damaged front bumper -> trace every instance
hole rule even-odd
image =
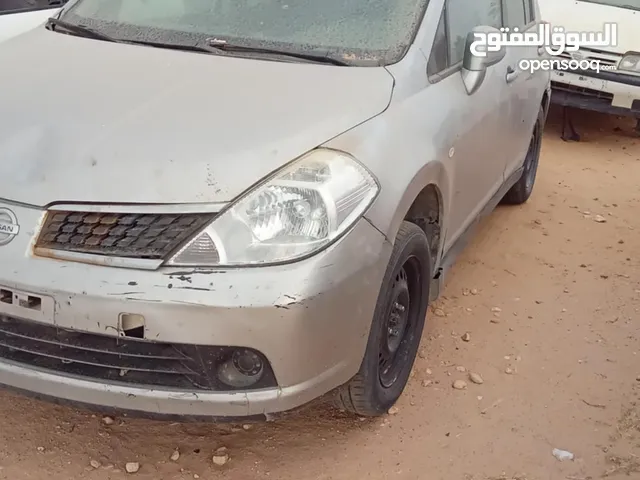
[[[358,371],[365,349],[374,308],[391,247],[380,232],[363,218],[341,240],[319,254],[295,263],[272,267],[225,269],[146,269],[121,268],[35,256],[32,249],[45,213],[40,209],[0,201],[0,225],[20,225],[10,233],[0,232],[0,384],[43,397],[92,406],[155,415],[199,417],[245,417],[281,412],[301,406],[348,381]],[[256,388],[224,389],[213,379],[223,352],[235,348],[251,349],[266,358],[270,376]],[[123,319],[136,318],[135,334],[131,335]],[[5,216],[9,210],[16,221]]]

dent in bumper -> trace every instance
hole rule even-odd
[[[262,352],[270,362],[280,388],[242,393],[191,392],[141,388],[134,385],[108,384],[81,377],[72,377],[0,361],[0,384],[81,403],[160,414],[221,416],[244,416],[284,411],[303,404],[346,382],[357,372],[362,359],[379,290],[391,249],[384,236],[363,218],[349,234],[325,251],[301,262],[275,267],[228,270],[178,270],[140,271],[64,262],[15,253],[26,246],[14,241],[10,249],[0,251],[0,262],[8,266],[0,281],[0,285],[51,297],[56,303],[52,322],[61,327],[101,334],[118,335],[118,318],[121,312],[145,316],[146,339],[166,342],[250,347]]]

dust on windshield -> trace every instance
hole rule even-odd
[[[77,0],[62,17],[66,22],[81,23],[116,38],[135,41],[150,41],[162,43],[193,43],[193,39],[214,37],[232,40],[243,45],[279,47],[299,51],[323,49],[341,52],[344,58],[384,58],[390,63],[398,58],[411,42],[422,19],[428,0]]]

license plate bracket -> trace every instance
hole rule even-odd
[[[54,317],[55,303],[53,298],[48,296],[20,290],[0,285],[0,315],[6,315],[19,318],[49,323],[54,323]]]

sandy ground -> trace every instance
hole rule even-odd
[[[597,115],[581,114],[578,125],[584,135],[582,143],[563,143],[559,138],[558,115],[552,116],[547,127],[537,185],[530,203],[518,208],[500,207],[486,220],[449,277],[444,294],[430,315],[415,373],[394,414],[378,420],[359,420],[318,405],[279,422],[248,427],[166,423],[120,418],[106,426],[101,417],[0,392],[0,479],[16,480],[121,479],[207,479],[352,480],[359,479],[500,480],[584,480],[602,477],[640,479],[640,376],[639,351],[640,263],[640,141],[631,135],[632,123]],[[212,465],[212,452],[221,445],[227,447],[230,460],[223,468]],[[573,452],[575,460],[560,462],[551,454],[555,447]],[[132,476],[124,472],[125,462],[139,462],[140,470]],[[480,374],[484,381],[478,385],[467,380],[469,370]],[[454,390],[451,383],[458,379],[469,381],[466,390]],[[176,448],[181,453],[176,462],[170,458]]]

